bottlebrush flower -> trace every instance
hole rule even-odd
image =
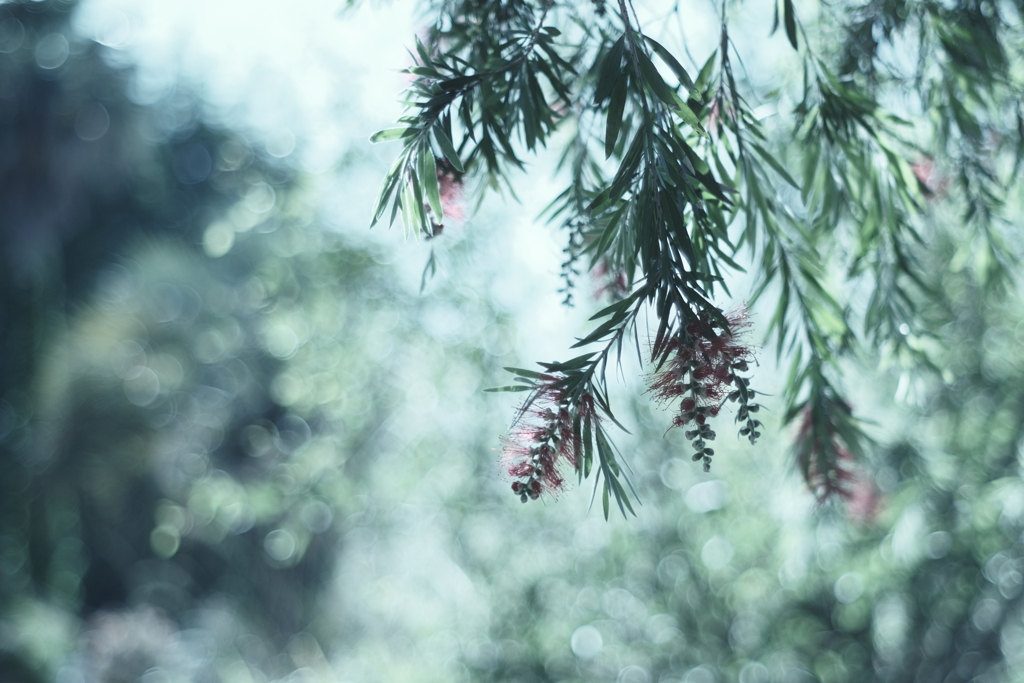
[[[667,342],[666,349],[657,355],[665,359],[660,370],[650,376],[649,392],[659,404],[679,402],[679,409],[672,422],[672,427],[684,427],[693,423],[696,427],[685,432],[694,449],[693,461],[703,460],[704,470],[709,471],[714,450],[707,444],[718,436],[707,421],[717,416],[725,400],[739,401],[737,420],[747,422],[739,432],[755,443],[761,422],[749,417],[760,410],[760,405],[748,401],[756,392],[749,389],[749,380],[736,373],[747,371],[755,356],[741,335],[750,324],[746,310],[738,308],[726,315],[727,329],[707,314],[691,319],[682,333]]]
[[[463,189],[462,174],[456,171],[447,160],[435,158],[436,173],[440,203],[443,216],[437,216],[429,203],[424,203],[423,210],[430,216],[429,227],[424,227],[424,237],[429,240],[439,237],[444,233],[445,225],[441,219],[450,219],[460,222],[464,220],[465,214],[463,207]]]
[[[465,217],[463,205],[463,183],[461,175],[446,160],[442,159],[437,161],[437,176],[442,207],[445,216],[456,221],[463,221]]]
[[[849,497],[847,501],[847,513],[851,521],[863,525],[868,525],[877,517],[883,507],[884,503],[880,494],[870,476],[857,475]]]
[[[545,493],[556,493],[564,488],[565,480],[561,471],[567,464],[575,469],[581,458],[582,445],[573,428],[574,414],[568,398],[558,384],[560,376],[546,375],[521,411],[509,437],[503,440],[502,464],[513,481],[511,489],[524,503]],[[583,416],[589,412],[592,420],[597,419],[593,412],[593,399],[587,393],[575,405],[575,412]]]
[[[937,171],[935,161],[929,157],[925,157],[911,165],[911,169],[918,183],[920,189],[927,198],[943,198],[946,194],[948,180]]]
[[[595,266],[590,272],[595,284],[594,299],[600,299],[607,294],[614,300],[620,300],[630,293],[630,288],[627,275],[624,271],[613,271],[608,262],[604,261]]]
[[[853,500],[858,479],[853,469],[854,458],[827,416],[816,417],[810,406],[803,410],[803,418],[794,441],[798,464],[806,482],[821,504],[834,496],[848,502]]]

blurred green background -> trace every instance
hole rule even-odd
[[[7,682],[604,681],[652,683],[1024,680],[1024,623],[1022,619],[1024,500],[1019,447],[1024,429],[1024,307],[1012,292],[993,301],[966,269],[949,267],[957,244],[934,244],[923,257],[943,271],[943,301],[924,312],[944,341],[932,356],[948,359],[943,378],[916,377],[876,358],[850,370],[860,413],[875,419],[878,442],[848,505],[817,507],[789,465],[786,432],[770,425],[757,449],[725,439],[710,475],[688,461],[680,434],[663,436],[668,417],[649,405],[639,380],[624,383],[621,399],[632,435],[622,439],[642,504],[635,519],[603,521],[586,484],[553,500],[522,506],[501,478],[497,451],[516,397],[481,390],[505,382],[502,365],[528,365],[548,347],[564,349],[588,312],[558,308],[558,244],[544,228],[528,228],[535,211],[489,202],[436,246],[443,271],[419,294],[420,270],[431,245],[403,241],[398,231],[368,233],[369,200],[391,152],[362,143],[379,121],[356,121],[334,102],[323,106],[347,126],[325,153],[321,139],[233,114],[231,101],[172,77],[153,87],[153,66],[134,65],[118,43],[139,26],[125,13],[91,25],[90,4],[45,0],[0,3],[0,681]],[[340,100],[357,100],[376,76],[338,74]],[[385,22],[360,13],[336,17],[328,4],[317,22]],[[782,382],[765,358],[757,387]],[[381,88],[399,90],[402,79],[392,73]]]

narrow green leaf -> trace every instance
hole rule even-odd
[[[392,128],[379,131],[370,137],[370,143],[376,143],[383,142],[412,136],[420,132],[420,128],[410,127],[405,128]]]
[[[659,99],[671,106],[678,97],[675,92],[664,80],[653,63],[644,51],[638,47],[635,53],[643,79]]]
[[[717,51],[713,51],[699,72],[695,85],[696,89],[703,93],[706,88],[711,76],[714,67],[715,59],[717,55]]]
[[[578,369],[584,367],[587,363],[595,354],[595,352],[589,352],[591,353],[586,353],[564,362],[548,364],[541,364],[553,371],[566,371]]]
[[[395,190],[402,174],[403,157],[399,157],[393,164],[381,187],[375,207],[373,219],[371,223],[371,227],[378,222],[386,210],[388,202]]]
[[[419,66],[413,66],[415,67],[410,67],[404,70],[406,72],[427,78],[436,79],[440,78],[440,74],[435,70],[429,67]]]
[[[443,209],[440,198],[435,158],[428,144],[424,144],[420,150],[420,179],[426,194],[428,202],[438,224],[443,221]]]
[[[618,314],[605,322],[587,336],[571,346],[570,348],[576,348],[587,345],[602,338],[615,328],[621,321]]]
[[[556,94],[566,102],[572,101],[572,95],[569,89],[565,84],[558,76],[551,64],[540,60],[538,64],[539,69],[544,73]],[[569,70],[575,75],[576,72]]]
[[[762,147],[755,143],[749,143],[780,176],[794,188],[800,190],[802,189],[776,159]]]
[[[789,41],[795,50],[798,49],[795,14],[793,0],[783,0],[784,4],[784,22],[787,35]]]
[[[402,205],[403,223],[405,226],[407,235],[412,231],[418,230],[420,226],[420,215],[422,212],[422,205],[418,198],[419,190],[417,186],[417,177],[415,172],[411,172],[409,182],[405,183],[402,188]]]
[[[588,410],[585,419],[582,439],[584,448],[584,459],[582,471],[584,478],[588,477],[591,471],[593,458],[592,427],[591,423],[592,419],[591,414]]]
[[[629,497],[619,481],[615,479],[614,484],[615,488],[614,493],[621,512],[624,518],[629,518],[626,514],[627,511],[635,516],[637,516],[629,500]],[[634,495],[637,495],[628,477],[623,472],[623,476]]]
[[[398,213],[401,209],[405,193],[404,188],[399,190],[395,193],[395,197],[393,203],[388,225],[393,226]]]
[[[426,263],[423,267],[423,273],[420,277],[420,295],[427,287],[427,280],[433,277],[437,274],[437,259],[434,254],[434,247],[430,246],[430,258],[428,258]]]
[[[624,33],[615,42],[605,55],[600,65],[600,73],[595,91],[594,101],[595,105],[601,105],[610,94],[613,86],[622,73],[621,64],[624,48]]]
[[[606,158],[610,157],[615,147],[621,126],[623,113],[628,90],[628,75],[622,72],[613,87],[609,109],[606,122],[605,151]]]
[[[618,201],[637,174],[643,148],[643,142],[646,137],[642,129],[637,131],[628,151],[623,158],[618,171],[613,179],[611,187],[601,192],[591,203],[588,207],[588,211],[602,205],[606,202],[613,203]],[[608,234],[608,228],[604,234]]]
[[[504,367],[503,369],[513,374],[523,377],[543,380],[548,379],[549,375],[547,375],[531,370],[513,367]]]
[[[701,136],[709,137],[701,125],[697,116],[672,88],[667,85],[654,65],[643,51],[638,50],[636,54],[644,80],[659,99],[679,114],[683,121]]]
[[[656,53],[669,67],[675,74],[679,80],[680,84],[684,86],[697,101],[701,101],[701,97],[694,83],[684,68],[680,63],[666,48],[649,36],[644,36],[645,40],[649,43]]]
[[[561,57],[548,42],[543,41],[539,43],[539,45],[543,52],[547,54],[551,60],[551,64],[567,71],[574,75],[578,75],[572,65]],[[537,60],[542,64],[543,64],[543,61]]]
[[[465,169],[449,136],[439,124],[435,124],[433,128],[434,138],[441,150],[444,156],[458,172],[463,173]]]
[[[591,321],[599,319],[612,313],[616,313],[629,307],[641,294],[643,290],[637,290],[625,298],[610,305],[600,310],[588,319]]]
[[[675,95],[675,108],[684,122],[700,135],[705,138],[710,138],[705,130],[701,125],[698,118],[688,105]]]
[[[469,75],[465,76],[460,76],[444,80],[439,83],[440,88],[446,92],[451,92],[461,90],[467,86],[478,82],[482,79],[482,75]]]

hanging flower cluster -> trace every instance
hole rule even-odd
[[[581,457],[582,443],[574,427],[574,412],[584,419],[589,412],[590,419],[596,420],[597,416],[593,414],[593,400],[587,393],[577,402],[575,412],[559,383],[561,376],[541,375],[541,382],[523,407],[509,438],[504,439],[502,462],[513,482],[511,488],[524,504],[528,499],[536,499],[543,493],[556,493],[564,488],[565,482],[561,469],[567,464],[574,469],[578,467]]]
[[[695,318],[686,326],[682,334],[667,342],[666,348],[659,356],[666,357],[659,371],[650,376],[649,392],[661,404],[679,402],[678,413],[674,416],[672,427],[695,426],[685,431],[686,438],[692,441],[694,461],[703,460],[704,471],[709,472],[714,449],[707,444],[716,439],[716,433],[708,423],[709,418],[716,417],[726,400],[739,403],[736,420],[742,423],[740,434],[747,437],[753,444],[760,435],[762,424],[750,415],[759,411],[760,406],[749,400],[757,393],[749,388],[749,379],[736,373],[747,371],[754,358],[752,350],[742,338],[742,333],[750,324],[746,310],[737,309],[726,316],[727,327],[706,315]]]
[[[439,187],[439,194],[443,210],[445,216],[461,222],[465,219],[464,201],[463,194],[464,188],[462,176],[450,163],[443,159],[437,159],[437,176]]]
[[[820,409],[816,412],[809,405],[804,408],[801,422],[794,443],[798,464],[807,484],[821,504],[833,497],[838,497],[849,504],[854,500],[860,480],[853,468],[855,460],[834,425],[828,410]],[[825,407],[832,407],[827,402]]]
[[[797,450],[799,464],[808,485],[820,504],[834,496],[847,500],[851,497],[854,476],[849,467],[852,463],[852,455],[833,433],[830,443],[824,443],[811,436],[809,421],[805,420],[797,435]],[[830,452],[827,456],[824,452],[825,448]]]
[[[611,268],[607,260],[598,264],[590,271],[595,284],[594,299],[600,299],[607,295],[613,300],[620,300],[626,297],[632,290],[625,271],[616,271]]]
[[[465,214],[463,204],[463,192],[464,188],[461,174],[445,158],[435,158],[438,198],[440,202],[440,209],[443,215],[437,215],[430,202],[423,202],[423,208],[424,216],[428,217],[430,221],[422,227],[424,239],[430,240],[439,237],[444,233],[445,225],[441,219],[452,219],[459,223],[465,219]]]

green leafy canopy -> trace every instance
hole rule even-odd
[[[607,364],[647,334],[653,339],[649,361],[655,373],[676,369],[678,383],[658,395],[680,398],[678,425],[710,416],[687,409],[687,399],[711,411],[700,374],[713,364],[706,350],[736,339],[733,319],[714,301],[728,292],[727,275],[752,268],[758,281],[748,300],[771,311],[765,333],[791,372],[783,393],[786,422],[800,421],[796,459],[817,495],[843,494],[848,459],[862,457],[869,441],[843,393],[842,360],[883,355],[919,372],[939,371],[917,340],[936,334],[921,312],[936,290],[934,277],[920,265],[936,235],[954,234],[981,255],[971,262],[985,286],[1004,287],[1014,263],[1003,236],[1012,210],[1009,193],[1024,151],[1021,23],[994,5],[964,0],[833,4],[806,21],[791,0],[778,1],[773,28],[762,45],[736,45],[729,18],[745,9],[743,2],[719,3],[717,49],[695,59],[673,21],[651,21],[643,27],[632,4],[456,0],[433,6],[434,23],[425,40],[417,42],[406,116],[372,141],[401,141],[402,149],[382,185],[373,220],[401,215],[407,229],[433,238],[444,220],[438,182],[445,174],[481,176],[491,187],[511,186],[522,155],[548,144],[559,127],[573,132],[557,138],[567,185],[545,212],[567,235],[564,291],[571,304],[573,280],[582,265],[617,280],[616,299],[593,317],[595,328],[574,346],[596,349],[571,361],[543,363],[544,373],[512,369],[519,383],[500,389],[529,392],[520,419],[540,400],[568,413],[580,453],[557,446],[584,478],[596,452],[607,513],[609,495],[624,513],[631,509],[606,424],[616,422],[608,397]],[[747,76],[741,57],[783,47],[791,53],[792,72],[780,74],[770,93]],[[754,392],[736,360],[719,379],[730,384],[744,435],[754,440],[761,424],[752,419]],[[759,113],[761,103],[779,114],[766,121]],[[539,429],[555,430],[556,419],[542,417]],[[713,450],[694,446],[707,467]],[[655,321],[654,330],[637,329],[647,318]],[[676,3],[669,16],[687,11]]]

